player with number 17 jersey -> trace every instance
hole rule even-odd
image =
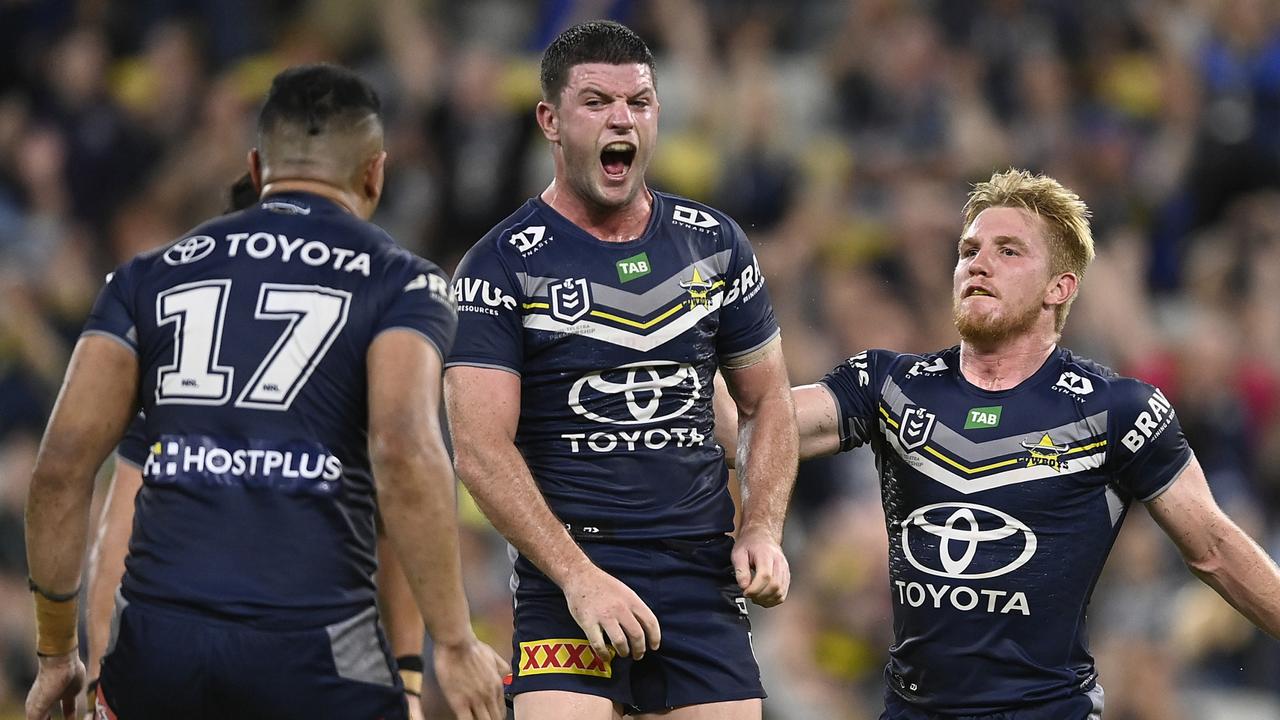
[[[278,192],[252,208],[204,223],[179,241],[126,263],[110,277],[93,310],[85,332],[105,334],[141,353],[140,403],[146,415],[147,453],[122,591],[125,601],[170,606],[272,629],[320,627],[373,609],[375,596],[374,490],[367,447],[366,353],[375,335],[395,327],[419,332],[446,358],[457,325],[445,275],[432,264],[397,246],[386,233],[319,195]]]

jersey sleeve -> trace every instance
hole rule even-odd
[[[123,438],[117,447],[116,451],[117,459],[138,467],[143,466],[149,453],[145,431],[145,416],[139,412],[131,422]]]
[[[136,353],[138,349],[137,341],[138,337],[135,319],[135,311],[129,269],[132,265],[125,265],[108,275],[106,283],[96,299],[89,316],[82,330],[82,335],[103,335],[114,339],[130,348]]]
[[[884,351],[868,350],[851,357],[822,378],[820,384],[827,388],[836,403],[840,438],[840,452],[851,450],[868,442],[876,425],[880,387],[884,384],[880,374],[889,364]]]
[[[779,329],[757,258],[745,234],[737,224],[729,219],[728,224],[733,246],[728,275],[724,280],[728,284],[720,314],[720,325],[717,337],[717,349],[720,365],[731,365],[734,358],[744,356],[764,346],[779,334]]]
[[[394,328],[403,328],[419,333],[436,348],[443,362],[448,357],[455,339],[457,327],[457,316],[449,289],[447,275],[436,266],[420,258],[413,257],[404,273],[397,278],[395,294],[374,328],[374,334]]]
[[[1172,406],[1159,389],[1134,379],[1120,382],[1112,410],[1112,476],[1120,488],[1143,502],[1153,500],[1169,487],[1191,460],[1192,454]]]
[[[458,338],[445,366],[470,366],[495,368],[521,374],[523,365],[523,327],[520,304],[521,294],[501,258],[495,245],[486,239],[472,248],[458,266],[453,284],[453,296],[458,310]]]

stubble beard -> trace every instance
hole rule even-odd
[[[1032,304],[1018,314],[985,312],[966,312],[960,302],[953,305],[953,319],[956,329],[963,340],[971,344],[982,345],[994,345],[1026,333],[1033,328],[1042,308]]]

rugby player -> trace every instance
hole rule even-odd
[[[463,259],[452,287],[459,311],[459,338],[446,365],[446,396],[458,472],[487,516],[514,547],[515,628],[510,693],[519,720],[605,720],[626,712],[675,718],[760,718],[763,693],[751,648],[747,598],[765,607],[784,601],[789,583],[789,568],[779,545],[796,463],[795,421],[774,313],[751,246],[738,224],[714,208],[648,189],[644,176],[655,147],[659,109],[652,54],[640,38],[621,24],[596,21],[561,32],[543,54],[537,121],[554,154],[555,174],[550,186],[492,229]],[[712,381],[717,366],[723,368],[741,415],[742,523],[732,539],[734,509],[722,450],[713,439]]]
[[[131,422],[124,438],[116,449],[113,473],[108,483],[95,539],[88,555],[86,578],[86,668],[88,680],[86,688],[86,720],[93,720],[96,708],[96,689],[102,656],[110,635],[110,621],[115,603],[115,595],[123,575],[129,537],[134,517],[134,501],[142,484],[142,469],[148,453],[144,416],[140,414]],[[406,693],[410,720],[422,720],[422,650],[425,628],[396,555],[387,549],[383,529],[379,522],[376,581],[382,618]],[[258,191],[247,171],[228,189],[229,213],[242,210],[258,203]]]
[[[877,458],[890,551],[889,562],[895,637],[886,671],[886,709],[881,719],[983,718],[1021,720],[1079,720],[1101,718],[1104,696],[1086,640],[1086,611],[1090,595],[1132,500],[1140,500],[1173,541],[1191,570],[1261,629],[1280,637],[1280,575],[1274,562],[1216,504],[1169,401],[1158,388],[1115,373],[1058,345],[1060,334],[1094,250],[1087,209],[1077,195],[1050,178],[1012,169],[975,186],[967,201],[953,280],[954,317],[961,345],[924,356],[872,349],[851,357],[816,384],[794,388],[802,458],[833,454],[869,443]],[[725,443],[732,444],[733,408],[718,405]]]
[[[452,707],[461,717],[502,718],[500,674],[506,663],[473,636],[460,577],[452,475],[437,419],[441,364],[453,338],[456,320],[442,271],[399,247],[369,220],[381,196],[385,155],[378,97],[358,75],[330,65],[288,69],[275,78],[258,123],[259,147],[249,153],[250,172],[263,201],[249,210],[210,220],[171,245],[128,261],[108,279],[75,350],[36,463],[27,508],[27,549],[37,616],[39,671],[27,702],[28,719],[46,718],[57,704],[69,718],[85,675],[76,653],[76,600],[94,473],[141,404],[149,450],[143,465],[129,554],[98,689],[99,712],[129,718],[403,718],[408,711],[375,607],[375,489],[385,527],[437,648],[435,666]]]

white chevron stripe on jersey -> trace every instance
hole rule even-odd
[[[882,433],[889,443],[910,467],[928,477],[964,494],[970,494],[1001,487],[1070,474],[1081,471],[1100,467],[1106,459],[1106,450],[1079,457],[1070,457],[1070,469],[1062,471],[1050,466],[1042,465],[1025,466],[984,476],[979,478],[973,478],[951,471],[918,452],[906,451],[901,444],[895,432],[891,430],[885,420],[881,418],[880,425]]]
[[[545,314],[529,314],[522,317],[522,324],[528,328],[578,335],[643,352],[650,351],[679,336],[693,327],[704,318],[719,309],[724,295],[722,291],[713,297],[709,306],[698,306],[684,313],[657,330],[647,334],[635,333],[612,326],[586,320],[580,320],[571,324],[563,322]]]

